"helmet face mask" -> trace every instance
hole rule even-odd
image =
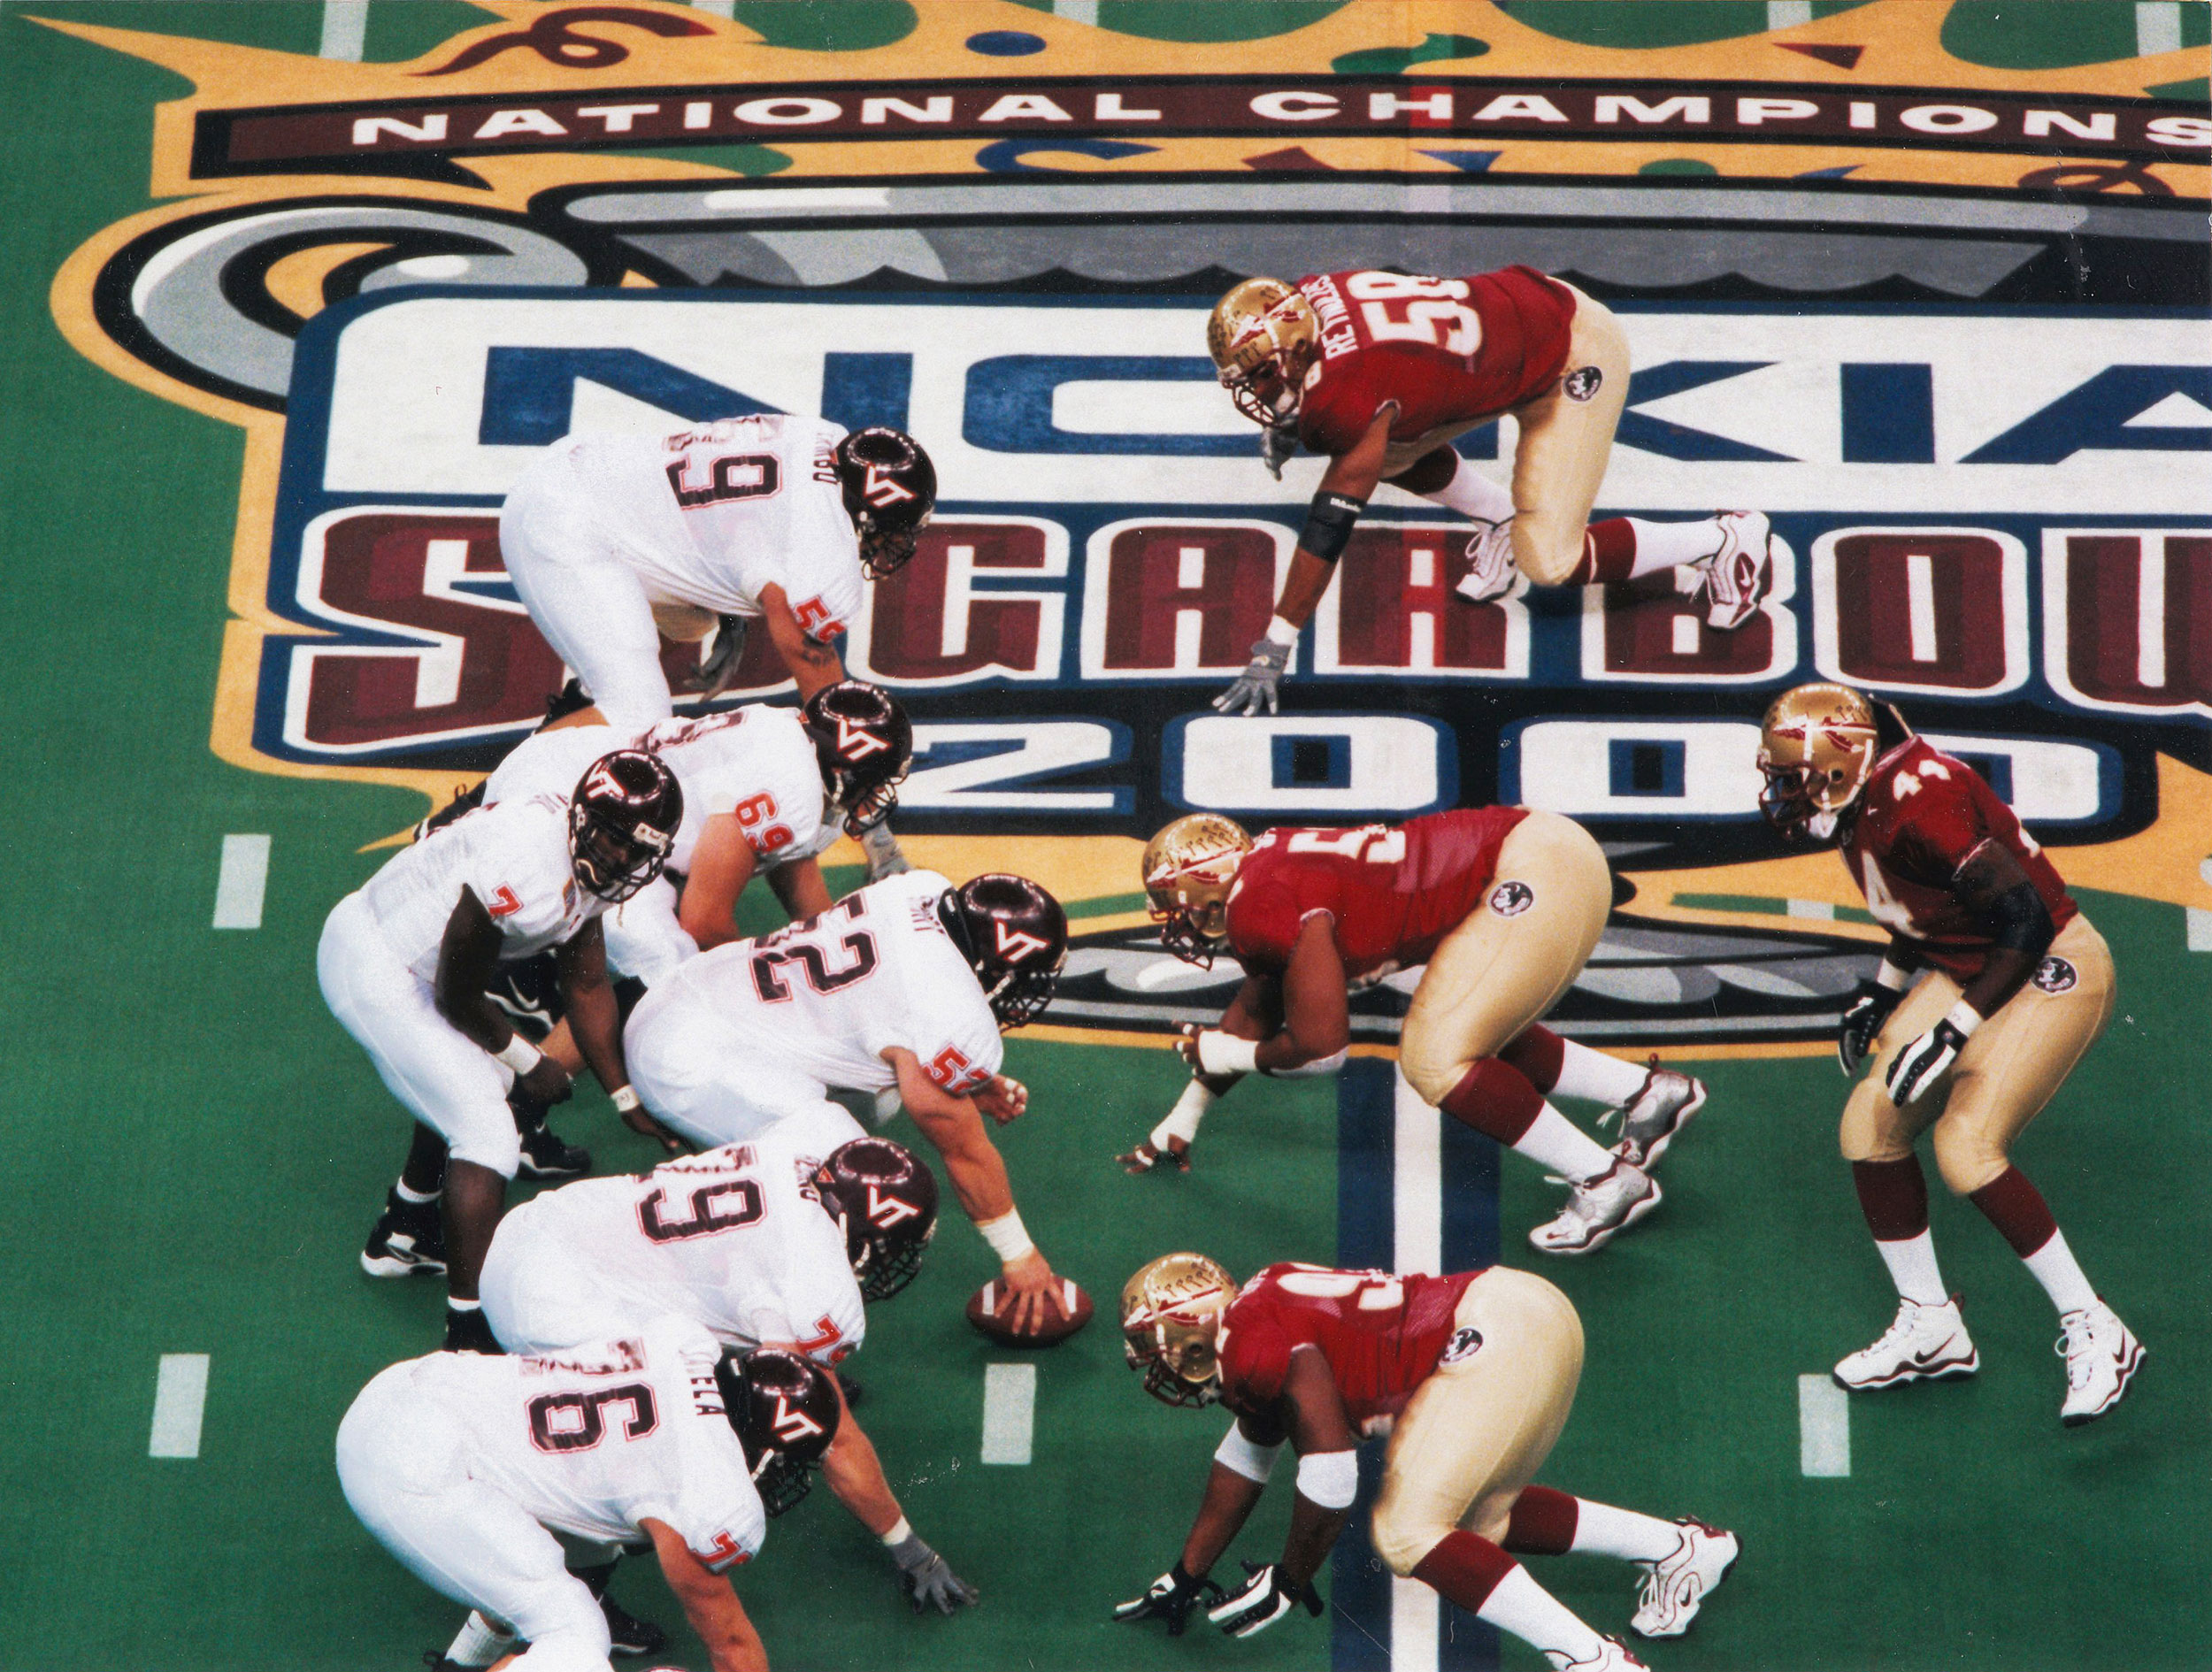
[[[803,722],[815,746],[828,805],[841,812],[845,832],[856,838],[884,822],[897,805],[897,787],[911,768],[912,727],[902,704],[887,692],[866,682],[847,679],[818,690],[803,707]]]
[[[841,1146],[816,1171],[814,1184],[826,1212],[837,1222],[845,1238],[849,1260],[865,1301],[887,1300],[911,1283],[937,1228],[938,1186],[930,1170],[902,1146],[886,1139],[865,1136]]]
[[[1229,898],[1242,861],[1254,844],[1247,832],[1233,821],[1217,814],[1192,814],[1174,821],[1156,834],[1144,850],[1141,864],[1150,919],[1160,926],[1163,944],[1179,959],[1208,969],[1227,943],[1226,914]]]
[[[1162,1256],[1138,1270],[1124,1287],[1120,1312],[1125,1361],[1132,1370],[1142,1372],[1144,1391],[1164,1403],[1179,1407],[1202,1407],[1217,1402],[1220,1397],[1219,1343],[1223,1319],[1238,1292],[1225,1269],[1202,1254],[1180,1253]]]
[[[753,1482],[769,1518],[776,1518],[800,1502],[811,1489],[814,1472],[841,1425],[842,1405],[829,1372],[793,1352],[761,1347],[744,1354],[726,1354],[716,1366],[715,1379],[723,1398],[726,1416],[740,1438]]]
[[[987,873],[948,892],[938,901],[938,918],[974,970],[1002,1032],[1025,1026],[1046,1009],[1055,993],[1066,955],[1068,936],[1064,911],[1050,894],[1031,880],[1005,873]]]
[[[1821,683],[1797,686],[1774,700],[1763,720],[1757,763],[1763,778],[1758,806],[1769,822],[1792,840],[1832,838],[1854,812],[1881,750],[1874,707],[1861,693],[1841,685]]]
[[[862,567],[870,579],[885,579],[912,557],[920,530],[929,523],[938,490],[933,465],[921,446],[902,431],[875,425],[848,434],[837,443],[833,458],[844,505],[858,536]]]
[[[1285,425],[1295,419],[1307,374],[1319,354],[1319,321],[1311,304],[1301,291],[1279,280],[1256,277],[1235,287],[1217,302],[1210,319],[1208,342],[1219,380],[1242,414],[1256,423],[1271,426]]]
[[[611,904],[627,901],[659,877],[682,818],[683,794],[672,773],[655,754],[627,748],[606,755],[588,768],[572,794],[569,809],[569,842],[572,875],[585,891]]]

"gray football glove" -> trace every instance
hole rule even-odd
[[[864,832],[858,840],[866,859],[868,880],[872,883],[910,871],[911,867],[887,824],[879,823]]]
[[[744,617],[723,614],[720,617],[712,649],[695,671],[683,682],[688,690],[711,697],[723,692],[735,674],[747,637],[748,623]]]
[[[1294,455],[1298,447],[1298,433],[1294,424],[1265,426],[1262,431],[1262,456],[1263,464],[1276,479],[1280,480],[1284,464]]]
[[[902,1585],[910,1597],[917,1614],[932,1606],[948,1616],[962,1607],[976,1604],[979,1592],[957,1576],[942,1557],[912,1532],[890,1550],[898,1568]]]
[[[1227,691],[1213,701],[1214,709],[1230,715],[1276,714],[1279,709],[1279,690],[1294,647],[1264,638],[1254,644],[1248,666]]]

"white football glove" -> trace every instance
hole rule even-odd
[[[1247,1584],[1221,1604],[1209,1610],[1208,1617],[1227,1635],[1240,1638],[1256,1635],[1302,1601],[1310,1614],[1317,1616],[1324,1611],[1321,1599],[1310,1583],[1294,1590],[1283,1585],[1276,1565],[1245,1562],[1251,1577]]]
[[[911,867],[887,824],[879,823],[864,832],[858,840],[867,863],[868,881],[872,883],[910,871]]]
[[[1919,1091],[1946,1071],[1955,1061],[1966,1040],[1964,1033],[1947,1017],[1907,1045],[1890,1063],[1885,1085],[1892,1101],[1901,1108],[1911,1102]]]

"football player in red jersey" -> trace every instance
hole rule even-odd
[[[1700,1082],[1652,1063],[1647,1072],[1536,1025],[1580,972],[1599,939],[1612,901],[1610,874],[1601,848],[1580,826],[1556,814],[1518,807],[1482,807],[1427,815],[1398,826],[1270,830],[1256,841],[1220,815],[1187,815],[1156,833],[1143,855],[1144,884],[1165,946],[1195,963],[1231,952],[1246,974],[1218,1028],[1187,1030],[1179,1048],[1195,1070],[1192,1085],[1149,1139],[1119,1159],[1133,1173],[1164,1157],[1182,1168],[1205,1108],[1245,1073],[1330,1073],[1341,1065],[1350,1041],[1348,989],[1418,964],[1426,966],[1401,1029],[1399,1067],[1425,1101],[1563,1176],[1572,1186],[1563,1212],[1530,1234],[1536,1247],[1556,1254],[1589,1253],[1657,1206],[1662,1193],[1648,1171],[1706,1096]],[[1546,1101],[1549,1093],[1597,1101],[1624,1112],[1624,1138],[1609,1152]]]
[[[1814,684],[1787,691],[1766,712],[1761,738],[1762,809],[1784,832],[1839,840],[1845,864],[1891,939],[1877,977],[1863,984],[1841,1020],[1838,1058],[1847,1075],[1871,1052],[1876,1068],[1853,1089],[1841,1120],[1841,1143],[1865,1217],[1901,1297],[1895,1321],[1878,1340],[1835,1366],[1835,1380],[1853,1390],[1974,1374],[1979,1357],[1937,1265],[1916,1139],[1928,1129],[1944,1183],[1975,1203],[2017,1253],[2059,1310],[2068,1384],[2061,1417],[2070,1427],[2096,1419],[2121,1399],[2144,1354],[2139,1341],[2088,1283],[2039,1191],[2008,1160],[2008,1149],[2103,1031],[2115,1004],[2114,970],[2105,941],[2076,905],[2047,855],[1978,774],[1913,733],[1895,709],[1841,685]]]
[[[1734,1535],[1694,1520],[1667,1521],[1529,1484],[1554,1447],[1571,1410],[1583,1359],[1583,1332],[1572,1304],[1547,1281],[1502,1266],[1432,1277],[1279,1263],[1263,1269],[1240,1291],[1215,1262],[1184,1252],[1144,1266],[1125,1287],[1120,1314],[1128,1361],[1154,1395],[1177,1407],[1223,1403],[1236,1417],[1217,1452],[1196,1520],[1175,1567],[1115,1613],[1125,1621],[1163,1616],[1179,1634],[1191,1608],[1220,1593],[1205,1577],[1255,1508],[1286,1439],[1296,1453],[1296,1499],[1283,1555],[1208,1614],[1233,1637],[1252,1636],[1302,1603],[1321,1611],[1310,1583],[1336,1538],[1358,1487],[1355,1446],[1362,1436],[1389,1433],[1382,1486],[1371,1522],[1373,1547],[1396,1575],[1420,1579],[1457,1606],[1542,1650],[1555,1671],[1615,1672],[1643,1665],[1616,1639],[1601,1636],[1542,1589],[1510,1554],[1588,1553],[1632,1561],[1647,1571],[1630,1627],[1647,1638],[1681,1636],[1740,1553]]]
[[[1759,511],[1724,512],[1693,522],[1658,523],[1622,517],[1588,525],[1627,392],[1631,367],[1626,340],[1610,311],[1569,284],[1518,265],[1465,279],[1367,271],[1308,276],[1294,287],[1272,278],[1248,279],[1221,298],[1209,321],[1209,350],[1240,411],[1266,427],[1262,454],[1275,472],[1298,443],[1329,457],[1273,617],[1244,675],[1214,706],[1231,712],[1273,711],[1292,647],[1322,596],[1358,516],[1382,481],[1466,515],[1478,525],[1458,592],[1476,603],[1506,594],[1518,573],[1540,585],[1607,583],[1674,569],[1686,592],[1704,591],[1709,626],[1732,632],[1749,619],[1774,584],[1770,520]],[[1451,449],[1454,438],[1509,412],[1518,427],[1510,492],[1484,477]]]

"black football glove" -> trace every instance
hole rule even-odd
[[[1156,1579],[1141,1597],[1116,1606],[1113,1615],[1115,1620],[1133,1622],[1153,1617],[1168,1621],[1168,1636],[1181,1636],[1190,1611],[1220,1599],[1225,1594],[1219,1585],[1202,1576],[1194,1577],[1185,1572],[1179,1561],[1169,1572]]]
[[[1947,1017],[1907,1045],[1890,1063],[1886,1078],[1886,1090],[1893,1103],[1901,1108],[1909,1103],[1923,1087],[1931,1084],[1954,1063],[1966,1041],[1965,1035]]]
[[[1209,1620],[1219,1625],[1226,1635],[1240,1638],[1256,1635],[1302,1602],[1311,1614],[1317,1616],[1323,1613],[1323,1601],[1310,1582],[1294,1589],[1285,1586],[1274,1564],[1256,1564],[1248,1561],[1244,1564],[1250,1576],[1246,1585],[1209,1611]]]
[[[1837,1039],[1837,1053],[1840,1069],[1848,1077],[1855,1072],[1881,1029],[1903,996],[1902,989],[1890,989],[1871,978],[1861,980],[1841,1017]]]
[[[687,690],[711,697],[721,694],[735,676],[747,636],[749,622],[743,617],[722,614],[719,617],[713,648],[697,669],[684,681]]]

